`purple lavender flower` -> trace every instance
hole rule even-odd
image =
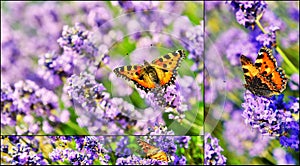
[[[51,91],[44,89],[46,88],[41,88],[33,82],[28,80],[24,81],[20,81],[15,83],[13,87],[14,91],[9,93],[12,93],[10,98],[6,98],[9,97],[4,93],[8,93],[9,88],[3,89],[3,101],[8,104],[6,108],[2,107],[2,109],[10,109],[9,114],[5,113],[5,111],[1,111],[4,115],[4,119],[3,123],[6,125],[10,123],[24,124],[16,126],[16,131],[18,134],[31,133],[35,134],[39,132],[42,127],[43,131],[48,134],[53,132],[52,128],[56,123],[60,123],[60,119],[54,114],[54,110],[58,112],[62,111],[58,107],[58,99],[56,95]],[[43,125],[41,126],[40,122],[38,121],[38,117],[43,118]],[[17,122],[16,116],[24,117],[23,119],[19,118]],[[12,102],[11,105],[6,102]]]
[[[157,3],[149,2],[134,2],[128,1],[122,2],[124,1],[119,1],[119,5],[127,12],[129,12],[144,11],[156,9],[156,7]]]
[[[128,147],[129,140],[128,137],[124,136],[126,137],[121,138],[117,145],[116,151],[115,153],[118,158],[123,157],[127,157],[131,154],[132,154],[131,150]]]
[[[86,31],[85,30],[79,23],[76,23],[74,27],[64,26],[63,28],[62,35],[57,41],[61,47],[65,50],[71,50],[78,54],[82,56],[88,64],[93,64],[96,58],[94,57],[98,56],[98,50],[91,40],[91,36],[90,32]]]
[[[124,9],[127,14],[127,19],[131,19],[127,21],[128,28],[130,34],[133,34],[133,39],[138,40],[140,39],[145,30],[148,31],[157,32],[161,32],[166,26],[170,25],[170,24],[175,17],[173,15],[179,16],[173,12],[169,12],[168,10],[172,10],[174,9],[169,7],[167,11],[163,11],[157,10],[160,5],[161,5],[160,2],[132,2],[128,1],[124,2],[119,1],[119,5],[120,5],[122,9]],[[180,10],[176,11],[177,12],[182,10]]]
[[[230,4],[234,10],[238,23],[246,27],[252,26],[252,29],[254,29],[255,21],[260,14],[262,14],[265,10],[267,6],[267,4],[263,1],[231,1]]]
[[[16,124],[16,115],[18,112],[17,106],[14,103],[13,90],[11,86],[7,83],[1,82],[1,127],[4,126],[15,126]]]
[[[206,165],[226,165],[226,160],[227,160],[225,156],[221,154],[221,150],[222,152],[223,150],[219,145],[219,141],[218,139],[213,137],[208,133],[206,134],[205,135],[205,142],[204,163]]]
[[[198,73],[201,69],[201,64],[203,60],[204,44],[203,21],[200,22],[200,25],[194,26],[192,24],[187,17],[178,17],[174,22],[174,27],[172,34],[181,40],[180,41],[180,42],[183,46],[189,53],[189,58],[193,60],[194,64],[191,68],[192,71],[197,71]],[[180,26],[184,24],[186,26]]]
[[[71,164],[94,164],[95,160],[99,160],[102,164],[108,164],[109,159],[110,159],[108,155],[107,156],[108,151],[103,147],[104,139],[103,137],[88,136],[82,137],[84,136],[73,136],[75,137],[68,136],[66,137],[62,136],[61,138],[57,137],[56,136],[55,141],[65,141],[69,142],[73,140],[73,138],[76,144],[76,148],[75,150],[71,149],[68,147],[62,148],[64,149],[57,148],[52,151],[49,156],[54,161],[67,161]]]
[[[200,65],[203,60],[204,44],[204,37],[203,33],[204,31],[203,20],[202,22],[201,20],[200,25],[194,27],[188,30],[185,34],[186,39],[180,39],[184,41],[182,41],[183,46],[186,48],[189,53],[189,58],[193,60],[194,61],[194,65],[191,68],[192,71],[198,71],[201,69]]]
[[[267,135],[279,137],[280,142],[283,146],[287,146],[298,149],[299,143],[299,139],[297,136],[299,132],[299,127],[297,127],[297,123],[294,119],[292,115],[293,108],[291,107],[295,104],[289,103],[285,103],[283,100],[283,93],[277,97],[273,96],[273,97],[269,99],[264,97],[259,97],[249,93],[245,93],[245,103],[241,104],[244,109],[242,116],[245,118],[245,123],[250,125],[253,128],[257,128],[263,135]]]
[[[183,147],[186,149],[188,149],[188,144],[191,138],[190,136],[175,136],[175,138],[174,138],[176,143],[179,144],[180,148]]]
[[[174,136],[171,136],[175,134],[174,133],[173,131],[167,129],[167,127],[162,124],[157,124],[153,127],[148,129],[149,131],[149,136],[145,136],[145,137],[143,140],[153,145],[157,145],[160,149],[172,156],[175,155],[175,154],[177,147],[175,144]]]
[[[279,29],[279,27],[275,26],[271,26],[267,28],[266,33],[267,34],[261,34],[256,37],[256,40],[262,44],[260,45],[267,46],[269,48],[276,46],[277,42],[276,41],[276,31],[280,30]]]
[[[248,34],[241,30],[236,28],[231,28],[221,34],[216,40],[215,44],[209,48],[209,49],[207,53],[208,55],[212,55],[217,54],[217,55],[213,56],[207,56],[206,62],[205,65],[209,67],[211,67],[208,65],[213,65],[214,69],[216,68],[216,67],[213,62],[215,62],[218,54],[221,58],[225,54],[230,63],[232,66],[240,65],[240,56],[241,54],[245,55],[254,61],[256,59],[257,55],[257,51],[256,47],[253,43],[249,41],[250,37]],[[220,73],[224,71],[218,71],[221,69],[217,68],[218,70],[217,71],[209,70],[209,72],[213,72]],[[230,41],[232,42],[228,42],[228,39],[232,40]]]
[[[123,132],[135,126],[136,122],[135,111],[134,106],[126,102],[120,98],[110,98],[109,93],[105,92],[105,88],[102,84],[98,84],[95,80],[95,77],[91,74],[85,72],[80,74],[80,76],[73,75],[68,79],[69,83],[68,92],[70,97],[72,97],[74,101],[80,105],[82,108],[76,107],[76,112],[81,115],[77,120],[77,121],[81,127],[88,127],[89,133],[98,133],[100,132],[105,133],[109,132],[110,133],[123,134]],[[89,114],[84,113],[84,111],[89,111]],[[99,128],[94,128],[94,126],[99,126]],[[109,131],[107,126],[110,126]]]
[[[196,78],[189,76],[178,77],[178,84],[180,85],[179,90],[179,91],[182,96],[182,102],[189,104],[188,109],[192,109],[189,107],[196,101],[201,101],[202,99],[201,88],[200,84],[204,83],[203,82],[203,73],[201,72],[196,75]]]
[[[179,157],[175,155],[175,158],[173,163],[171,164],[178,165],[186,165],[186,161],[187,161],[185,156]]]
[[[288,11],[290,18],[292,18],[294,21],[299,22],[299,1],[298,4],[295,0],[295,2],[286,2],[287,4],[288,6],[289,4]]]
[[[277,148],[273,150],[273,155],[275,159],[276,160],[278,165],[296,165],[296,162],[294,158],[293,160],[293,157],[288,153],[281,148]]]
[[[183,97],[180,91],[179,90],[179,86],[176,82],[175,85],[171,85],[165,88],[159,88],[147,93],[142,90],[138,90],[140,93],[141,97],[146,99],[146,102],[157,110],[161,110],[166,112],[170,112],[169,117],[169,119],[175,119],[180,121],[181,120],[185,117],[184,113],[188,110],[187,105],[182,103]]]
[[[116,165],[168,165],[168,163],[164,161],[152,159],[146,159],[138,157],[134,155],[133,155],[131,156],[130,156],[126,158],[118,158],[116,162]]]
[[[253,130],[248,126],[246,126],[243,120],[240,109],[239,111],[232,112],[231,119],[231,120],[226,121],[224,125],[225,130],[224,133],[225,138],[229,145],[229,149],[233,152],[235,152],[239,155],[248,154],[253,157],[254,156],[258,156],[263,153],[268,144],[271,138],[259,136],[260,134],[257,130]]]
[[[113,18],[112,15],[111,11],[107,9],[107,7],[102,6],[99,6],[95,7],[90,10],[89,11],[87,18],[88,19],[87,22],[94,28],[99,30],[101,34],[107,34],[112,27],[112,26],[108,21]]]
[[[297,150],[295,151],[299,151],[299,122],[295,121],[287,121],[289,122],[282,123],[280,127],[281,127],[280,129],[282,134],[281,135],[279,138],[280,144],[285,147],[292,147],[290,148]]]
[[[5,80],[5,82],[9,83],[13,83],[21,79],[25,78],[31,71],[30,71],[28,66],[32,66],[30,59],[25,56],[24,55],[20,48],[20,42],[18,38],[13,35],[12,36],[13,32],[8,25],[9,25],[8,20],[5,19],[5,15],[3,15],[3,23],[1,26],[1,76],[1,80]],[[13,75],[10,73],[14,73]]]
[[[290,101],[287,103],[286,108],[290,110],[288,111],[291,111],[292,114],[298,114],[299,112],[299,97],[295,98],[297,97],[289,96]]]
[[[28,142],[20,141],[26,139],[25,137],[11,136],[9,136],[9,140],[18,140],[18,142],[13,143],[13,141],[10,142],[4,141],[7,137],[1,138],[1,153],[4,154],[8,154],[4,157],[1,156],[1,160],[3,159],[4,163],[8,164],[21,165],[29,164],[32,165],[44,165],[48,164],[48,161],[44,159],[44,158],[41,152],[37,153],[37,149],[32,146],[41,146],[39,145],[32,144],[34,140],[31,140],[34,138],[30,138],[27,140]]]
[[[68,77],[70,77],[73,72],[75,64],[74,63],[76,60],[76,55],[74,52],[65,50],[62,56],[54,53],[48,53],[39,59],[39,65],[43,67],[43,70],[39,70],[38,73],[44,80],[48,80],[49,84],[53,85],[56,87],[61,85],[63,80]]]
[[[148,131],[148,136],[144,136],[143,139],[145,141],[152,145],[156,146],[167,154],[171,160],[172,164],[186,165],[186,160],[184,156],[177,156],[176,153],[177,148],[177,144],[181,147],[189,148],[188,147],[188,143],[190,139],[190,137],[186,136],[173,136],[174,132],[170,130],[166,129],[168,128],[162,124],[156,124],[154,127],[148,128],[149,132]]]
[[[96,83],[95,78],[93,75],[85,72],[80,74],[80,76],[74,75],[73,75],[69,78],[68,79],[69,88],[68,89],[69,96],[82,105],[85,109],[90,111],[95,112],[97,108],[102,108],[97,105],[99,101],[105,104],[109,97],[108,93],[104,92],[105,88],[102,84],[100,84]]]
[[[290,78],[289,85],[291,89],[291,90],[296,91],[300,90],[299,89],[299,74],[295,73],[293,74],[292,74]]]

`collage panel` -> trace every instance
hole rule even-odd
[[[245,1],[208,1],[204,3],[205,14],[205,56],[204,60],[205,68],[205,110],[204,114],[205,134],[205,165],[239,165],[243,164],[262,165],[268,164],[289,165],[299,165],[299,2]]]
[[[203,165],[203,151],[203,136],[153,136],[147,135],[149,136],[5,136],[1,137],[1,164],[26,165],[96,165],[176,165]]]
[[[174,135],[203,135],[203,51],[203,2],[150,2],[112,1],[110,2],[1,2],[2,21],[1,32],[1,43],[2,49],[1,60],[1,135],[146,135],[149,129],[162,125],[171,130]]]
[[[1,2],[1,164],[24,165],[81,165],[85,164],[102,165],[228,165],[256,164],[299,165],[299,2],[293,1],[182,1],[118,1],[82,2],[78,1],[60,2],[27,2]]]

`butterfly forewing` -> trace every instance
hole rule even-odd
[[[177,73],[177,69],[179,68],[182,61],[185,57],[184,51],[182,50],[177,50],[177,51],[170,53],[167,54],[159,58],[152,61],[151,66],[153,66],[155,69],[158,77],[160,81],[160,86],[167,86],[174,83]]]
[[[242,67],[246,81],[247,82],[251,81],[255,75],[256,76],[259,72],[259,70],[252,64],[251,60],[243,55],[242,54],[240,58],[242,65]]]
[[[259,52],[257,58],[255,62],[255,66],[257,67],[260,72],[260,74],[267,76],[274,72],[277,66],[277,64],[276,60],[272,54],[271,50],[270,49],[266,47],[262,47]]]
[[[160,68],[167,70],[172,71],[172,72],[177,70],[181,63],[181,62],[185,57],[184,51],[182,50],[177,50],[177,51],[170,53],[167,54],[159,58],[152,61],[152,64]]]

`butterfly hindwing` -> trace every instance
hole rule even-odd
[[[169,159],[168,158],[167,154],[163,151],[156,147],[140,139],[137,140],[139,145],[143,150],[146,154],[146,156],[152,159],[160,160],[168,162]]]
[[[288,80],[282,68],[276,68],[274,72],[271,73],[270,78],[271,82],[273,83],[274,89],[275,89],[280,93],[282,93],[285,88],[286,88],[287,80]]]

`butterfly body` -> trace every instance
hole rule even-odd
[[[148,158],[164,161],[169,162],[170,160],[170,158],[165,152],[158,148],[142,140],[139,139],[137,140],[139,144],[142,148],[143,150],[146,154],[147,158]]]
[[[161,57],[154,60],[150,63],[146,61],[144,61],[144,65],[132,65],[119,67],[115,69],[114,70],[117,76],[121,76],[126,79],[134,82],[135,85],[146,92],[153,91],[154,89],[166,87],[174,83],[177,74],[177,70],[181,63],[181,62],[185,57],[184,51],[182,50],[177,50],[177,51],[170,53],[167,54]]]
[[[245,88],[252,92],[254,95],[261,96],[270,97],[274,95],[277,95],[283,92],[286,87],[287,82],[287,78],[285,74],[284,73],[283,69],[277,67],[277,63],[275,58],[274,58],[270,49],[266,47],[262,47],[259,52],[259,53],[254,65],[250,59],[243,55],[242,54],[240,58],[246,82],[246,84],[244,84]]]

